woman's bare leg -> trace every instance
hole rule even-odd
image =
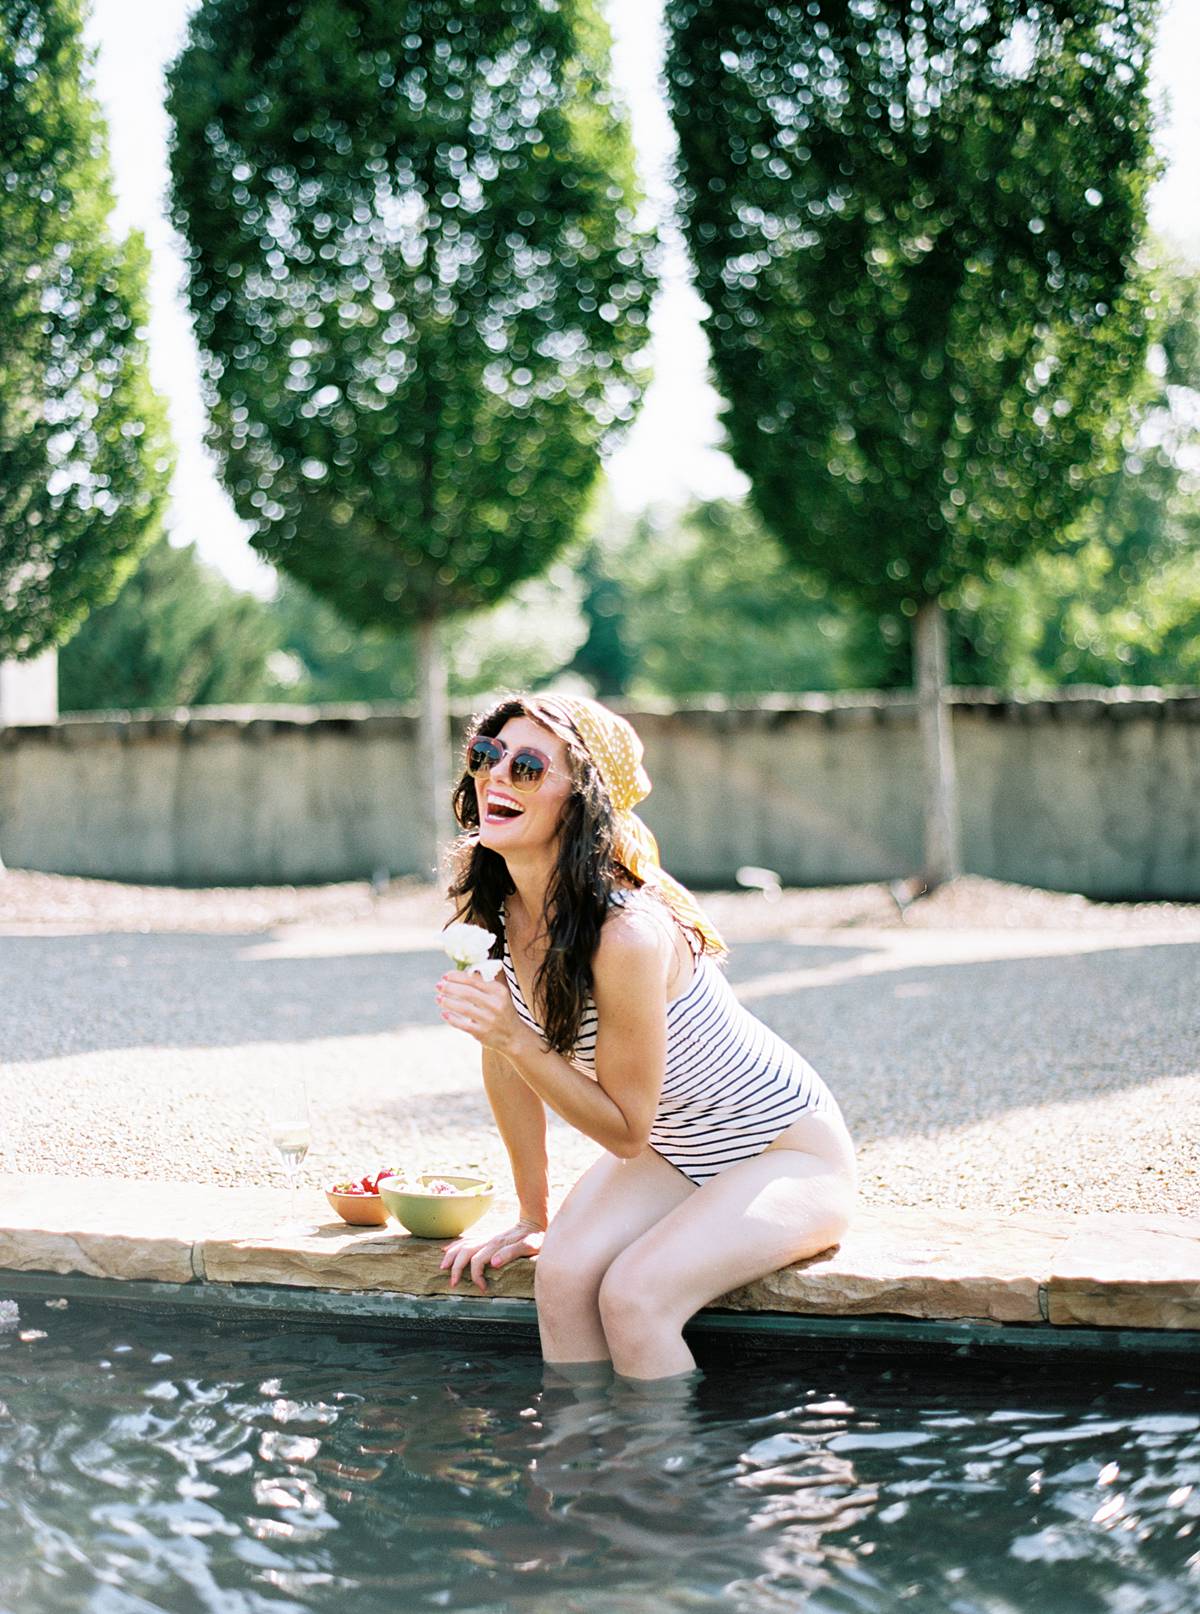
[[[535,1265],[535,1293],[544,1360],[553,1368],[572,1377],[572,1365],[607,1363],[611,1357],[600,1315],[599,1292],[612,1260],[667,1215],[699,1192],[693,1184],[652,1149],[647,1149],[631,1161],[605,1154],[583,1174],[551,1221]]]
[[[647,1380],[688,1373],[696,1364],[682,1337],[683,1326],[694,1313],[718,1296],[836,1244],[846,1228],[854,1202],[853,1176],[841,1160],[793,1149],[774,1147],[722,1171],[660,1218],[610,1261],[598,1295],[602,1329],[616,1372],[625,1378]]]

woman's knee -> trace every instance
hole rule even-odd
[[[841,1184],[841,1191],[832,1193],[830,1203],[827,1210],[827,1218],[822,1233],[822,1248],[830,1248],[841,1243],[853,1220],[857,1197],[853,1184]]]
[[[830,1173],[821,1179],[821,1190],[813,1210],[811,1224],[807,1231],[809,1248],[796,1259],[803,1259],[835,1246],[841,1242],[852,1222],[858,1201],[857,1184],[853,1176],[842,1170]]]
[[[640,1338],[649,1330],[659,1328],[676,1320],[681,1324],[686,1318],[673,1318],[671,1304],[646,1261],[641,1258],[634,1247],[620,1255],[610,1264],[599,1286],[598,1303],[605,1332],[611,1338]]]
[[[539,1305],[570,1306],[585,1304],[594,1308],[608,1262],[597,1253],[591,1254],[576,1241],[561,1235],[556,1237],[552,1223],[534,1264],[535,1296]]]

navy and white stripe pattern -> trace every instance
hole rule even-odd
[[[689,989],[668,1005],[666,1066],[659,1106],[650,1135],[649,1144],[698,1186],[734,1163],[758,1155],[790,1124],[806,1112],[841,1116],[835,1098],[808,1062],[739,1003],[727,981],[709,957],[698,959]],[[594,1078],[597,1023],[596,1009],[589,1001],[571,1063]],[[516,1011],[525,1024],[542,1036],[542,1030],[524,1001],[505,938],[504,971]]]

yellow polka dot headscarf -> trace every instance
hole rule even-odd
[[[649,795],[652,785],[642,762],[643,744],[630,722],[598,702],[587,697],[557,695],[536,697],[530,704],[552,719],[561,714],[567,718],[597,769],[610,798],[615,816],[614,857],[637,879],[656,891],[684,926],[701,934],[707,950],[724,954],[725,944],[690,893],[662,868],[655,836],[632,809]]]

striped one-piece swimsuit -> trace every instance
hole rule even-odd
[[[729,1166],[760,1153],[788,1126],[807,1112],[841,1119],[833,1094],[809,1063],[739,1003],[726,979],[709,956],[699,958],[688,990],[668,1005],[666,1066],[659,1104],[649,1137],[650,1146],[699,1186]],[[571,1063],[594,1078],[597,1020],[595,1006],[589,999]],[[505,936],[503,961],[505,975],[518,1016],[536,1033],[544,1033],[523,999]]]

